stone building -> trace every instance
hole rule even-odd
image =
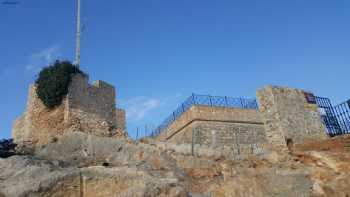
[[[27,108],[24,114],[15,121],[12,131],[14,142],[20,145],[24,145],[32,147],[39,145],[45,144],[58,138],[66,132],[72,132],[76,130],[81,131],[99,136],[106,136],[110,137],[117,136],[126,136],[125,113],[122,109],[116,109],[116,101],[115,88],[107,83],[102,81],[97,81],[92,84],[88,84],[88,78],[82,75],[78,74],[72,78],[67,95],[63,100],[61,105],[53,109],[48,109],[37,96],[35,85],[30,86],[27,104]]]
[[[307,102],[306,95],[312,95],[311,93],[297,89],[272,86],[267,86],[257,91],[258,106],[254,107],[247,105],[226,105],[218,102],[218,105],[213,104],[218,97],[210,97],[210,102],[198,104],[194,102],[187,107],[186,101],[181,114],[177,116],[175,110],[173,120],[164,128],[157,137],[157,140],[162,141],[179,144],[186,144],[192,143],[212,147],[247,147],[253,149],[257,147],[270,148],[283,151],[287,150],[288,145],[301,143],[305,140],[312,139],[322,139],[327,137],[326,133],[326,129],[322,122],[316,103]],[[225,100],[228,97],[221,97]]]

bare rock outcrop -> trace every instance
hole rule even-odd
[[[206,154],[193,156],[175,148],[171,149],[165,148],[156,144],[134,143],[121,139],[99,137],[80,132],[73,132],[65,135],[57,141],[38,148],[33,156],[13,156],[7,159],[0,159],[0,194],[11,197],[28,196],[95,196],[99,197],[108,196],[151,196],[193,196],[202,197],[211,196],[218,197],[279,196],[345,196],[350,195],[350,167],[350,155],[347,147],[350,137],[335,138],[316,143],[312,142],[296,147],[293,153],[280,157],[272,152],[263,155],[250,157],[237,160],[223,156],[215,157]],[[325,149],[325,144],[333,145]]]

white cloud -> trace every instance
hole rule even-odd
[[[48,64],[53,62],[53,61],[61,56],[60,54],[60,50],[58,46],[54,45],[41,51],[34,53],[31,55],[29,64],[26,65],[25,68],[28,71],[33,71],[37,72],[38,71],[44,66],[48,65]]]
[[[139,97],[135,97],[130,99],[124,100],[120,100],[120,102],[121,106],[125,108],[127,116],[128,119],[133,120],[140,120],[144,118],[149,112],[155,109],[160,107],[162,105],[162,101],[161,103],[160,99],[153,98]]]
[[[175,96],[176,98],[183,97],[183,94],[181,93],[177,93]]]

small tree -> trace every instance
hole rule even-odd
[[[52,64],[43,68],[40,72],[38,77],[35,83],[37,87],[36,92],[38,96],[42,101],[45,105],[47,107],[51,109],[61,104],[63,99],[68,93],[68,88],[73,76],[76,74],[81,74],[85,75],[80,69],[68,61],[61,61],[57,60]]]

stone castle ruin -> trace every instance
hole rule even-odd
[[[102,81],[96,81],[92,84],[88,84],[88,77],[78,74],[73,77],[68,89],[68,93],[61,105],[52,110],[47,109],[37,95],[35,85],[30,86],[26,112],[19,118],[15,121],[13,129],[13,138],[15,143],[31,147],[46,144],[55,140],[67,132],[80,131],[100,136],[107,137],[126,136],[125,110],[116,108],[116,97],[115,88],[107,83]]]
[[[335,196],[349,196],[350,136],[344,136],[323,140],[332,129],[349,128],[350,119],[342,116],[343,123],[335,124],[334,115],[345,115],[332,113],[333,108],[327,107],[326,103],[320,104],[318,99],[312,93],[297,89],[272,86],[267,86],[257,91],[257,99],[247,99],[193,95],[177,109],[166,120],[152,136],[139,141],[131,141],[126,137],[125,111],[116,107],[115,88],[101,80],[89,85],[87,78],[81,75],[75,75],[71,81],[68,92],[61,105],[49,110],[37,96],[35,86],[30,87],[26,112],[15,123],[13,129],[13,137],[20,149],[12,148],[16,154],[6,159],[0,158],[0,196],[65,196],[94,197],[117,196],[175,196],[211,196],[220,197],[243,196]],[[346,102],[339,107],[350,107],[350,102]]]
[[[267,86],[257,91],[257,100],[249,99],[193,95],[182,104],[152,135],[157,142],[181,145],[203,146],[214,149],[218,148],[228,148],[236,154],[254,154],[262,150],[271,149],[286,151],[296,144],[302,143],[306,140],[313,139],[323,139],[327,137],[325,125],[314,97],[312,93],[297,89],[272,86]],[[126,137],[126,127],[125,110],[116,108],[116,101],[115,88],[103,81],[96,81],[92,85],[88,83],[88,79],[82,75],[75,75],[70,83],[68,94],[60,106],[52,110],[47,109],[36,95],[35,86],[30,87],[26,112],[16,120],[13,129],[13,136],[15,143],[31,147],[46,144],[56,140],[67,132],[81,131],[86,133],[104,137]]]

